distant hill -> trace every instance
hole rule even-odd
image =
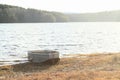
[[[27,9],[20,7],[15,6],[7,5],[0,4],[0,23],[20,23],[29,22],[27,23],[32,22],[66,22],[68,21],[68,17],[64,14],[56,12],[51,12],[40,10],[31,9]]]
[[[69,20],[69,21],[74,22],[98,22],[96,21],[103,22],[107,22],[116,21],[120,21],[120,10],[116,11],[109,11],[103,12],[93,13],[89,13],[75,14],[68,14]]]
[[[113,21],[117,22],[115,21],[120,21],[120,10],[116,11],[109,11],[96,13],[92,13],[72,14],[69,13],[69,14],[57,12],[53,12],[41,10],[31,9],[27,9],[20,7],[15,6],[7,5],[0,4],[0,23],[27,23],[36,22],[34,23],[41,22],[98,22],[96,21],[103,22],[108,22]]]

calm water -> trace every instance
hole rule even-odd
[[[44,49],[56,50],[60,52],[61,56],[63,56],[63,54],[67,54],[86,53],[91,53],[100,52],[98,53],[105,52],[120,52],[120,23],[115,22],[109,23],[101,23],[97,22],[99,23],[37,23],[15,24],[0,24],[0,65],[5,64],[10,64],[17,60],[21,60],[21,62],[25,62],[23,61],[27,60],[27,51],[32,50],[46,50]]]

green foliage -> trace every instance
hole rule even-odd
[[[88,22],[103,21],[120,21],[120,11],[111,11],[105,12],[93,13],[77,14],[64,14],[56,12],[51,12],[39,10],[33,9],[27,9],[20,7],[15,6],[5,5],[0,4],[0,23],[23,23],[38,22]]]
[[[15,22],[19,23],[24,22],[29,22],[27,23],[32,22],[64,22],[68,21],[68,17],[65,17],[67,16],[61,13],[53,12],[51,12],[38,10],[32,9],[26,9],[19,7],[7,5],[2,5],[1,3],[0,8],[0,23],[8,23]]]
[[[69,21],[69,17],[66,16],[68,15],[63,15],[60,13],[55,13],[53,14],[56,18],[56,21],[59,22],[65,22]]]

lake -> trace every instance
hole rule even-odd
[[[120,23],[118,22],[82,22],[78,23],[16,23],[0,24],[0,65],[17,63],[18,62],[19,64],[19,59],[21,62],[25,62],[27,59],[27,51],[32,50],[55,50],[60,52],[60,57],[64,56],[64,54],[78,54],[76,53],[83,54],[95,53],[110,52],[120,52]]]

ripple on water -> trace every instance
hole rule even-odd
[[[51,24],[52,23],[44,24],[45,23],[39,24],[33,24],[35,23],[29,24],[7,24],[1,25],[0,23],[0,60],[6,62],[0,62],[0,65],[5,64],[9,64],[18,63],[22,60],[27,60],[27,51],[36,49],[43,50],[48,49],[52,50],[56,50],[60,52],[60,55],[65,54],[81,53],[104,52],[109,52],[120,51],[120,28],[120,24],[118,23],[67,23],[61,24],[63,23]]]

